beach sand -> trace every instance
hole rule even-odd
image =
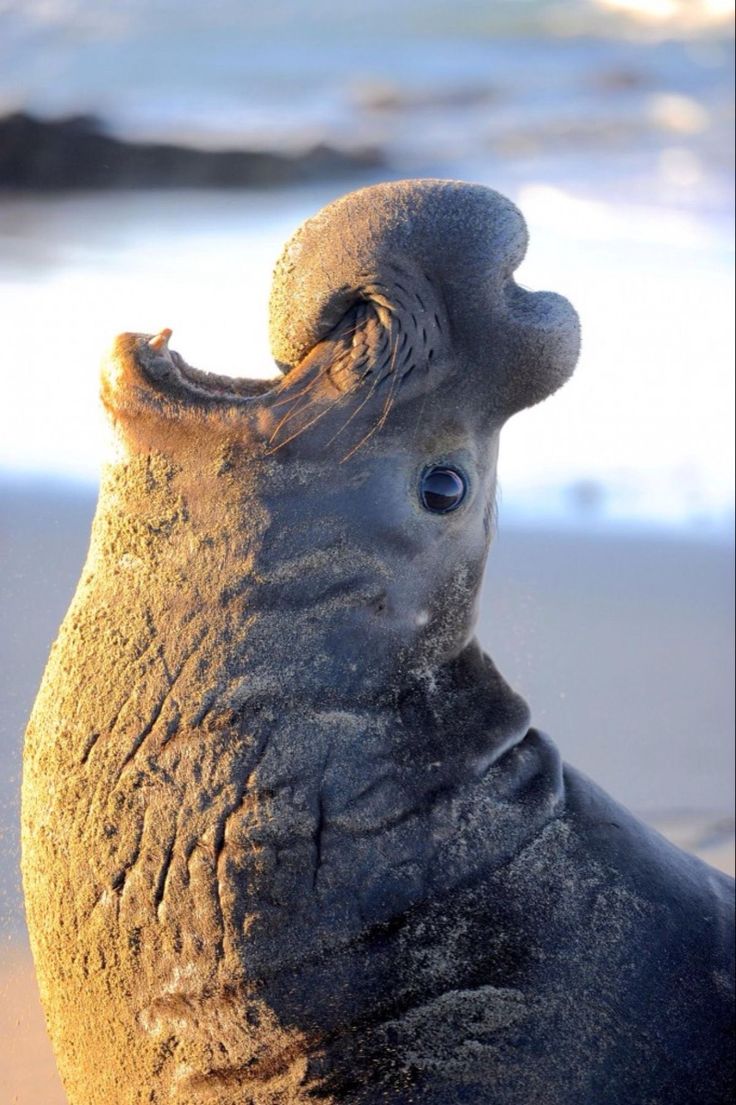
[[[66,1105],[66,1099],[56,1068],[47,1035],[38,995],[30,954],[25,941],[4,946],[0,971],[0,1099],[4,1105]]]
[[[535,723],[553,736],[566,757],[675,842],[731,874],[734,869],[732,804],[733,660],[733,550],[726,545],[664,535],[622,535],[524,530],[505,524],[502,513],[500,532],[492,548],[478,635],[510,683],[529,699]],[[15,1105],[63,1105],[64,1099],[45,1032],[23,924],[18,872],[18,799],[22,734],[50,646],[81,570],[95,498],[91,490],[62,484],[0,482],[0,702],[0,743],[6,762],[0,781],[0,937],[0,1101]]]

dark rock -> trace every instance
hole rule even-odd
[[[382,164],[379,152],[372,149],[345,151],[321,144],[297,153],[235,149],[211,151],[165,143],[134,142],[108,135],[101,121],[92,116],[82,115],[47,121],[19,111],[0,119],[0,189],[24,189],[44,191],[145,188],[252,187],[281,186],[308,180],[351,176]]]

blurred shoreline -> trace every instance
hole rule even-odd
[[[576,183],[583,193],[629,200],[655,192],[670,205],[729,210],[731,198],[733,95],[732,23],[720,0],[668,0],[667,5],[618,0],[497,0],[492,5],[474,0],[373,1],[369,20],[361,9],[329,0],[308,8],[294,0],[274,0],[266,6],[223,0],[216,13],[179,4],[173,21],[169,0],[132,1],[103,10],[89,0],[11,2],[0,9],[0,116],[16,112],[48,118],[97,116],[109,142],[129,145],[131,162],[141,142],[187,147],[191,164],[209,152],[217,159],[224,149],[252,150],[281,160],[297,173],[304,149],[324,147],[350,160],[350,150],[373,151],[391,176],[454,175],[459,166],[485,168],[484,176],[528,178],[531,169],[551,184]],[[108,172],[135,170],[118,159]],[[279,172],[263,179],[279,183]]]

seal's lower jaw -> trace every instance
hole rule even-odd
[[[145,405],[160,409],[171,404],[181,407],[191,406],[240,405],[266,393],[279,384],[282,378],[260,379],[234,378],[203,372],[189,365],[181,354],[169,348],[171,329],[165,328],[155,335],[124,333],[116,338],[110,353],[103,363],[101,392],[104,404],[111,412],[120,413]]]

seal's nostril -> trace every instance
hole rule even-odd
[[[382,593],[379,597],[372,602],[372,610],[377,614],[384,614],[387,610],[387,599],[385,593]]]

